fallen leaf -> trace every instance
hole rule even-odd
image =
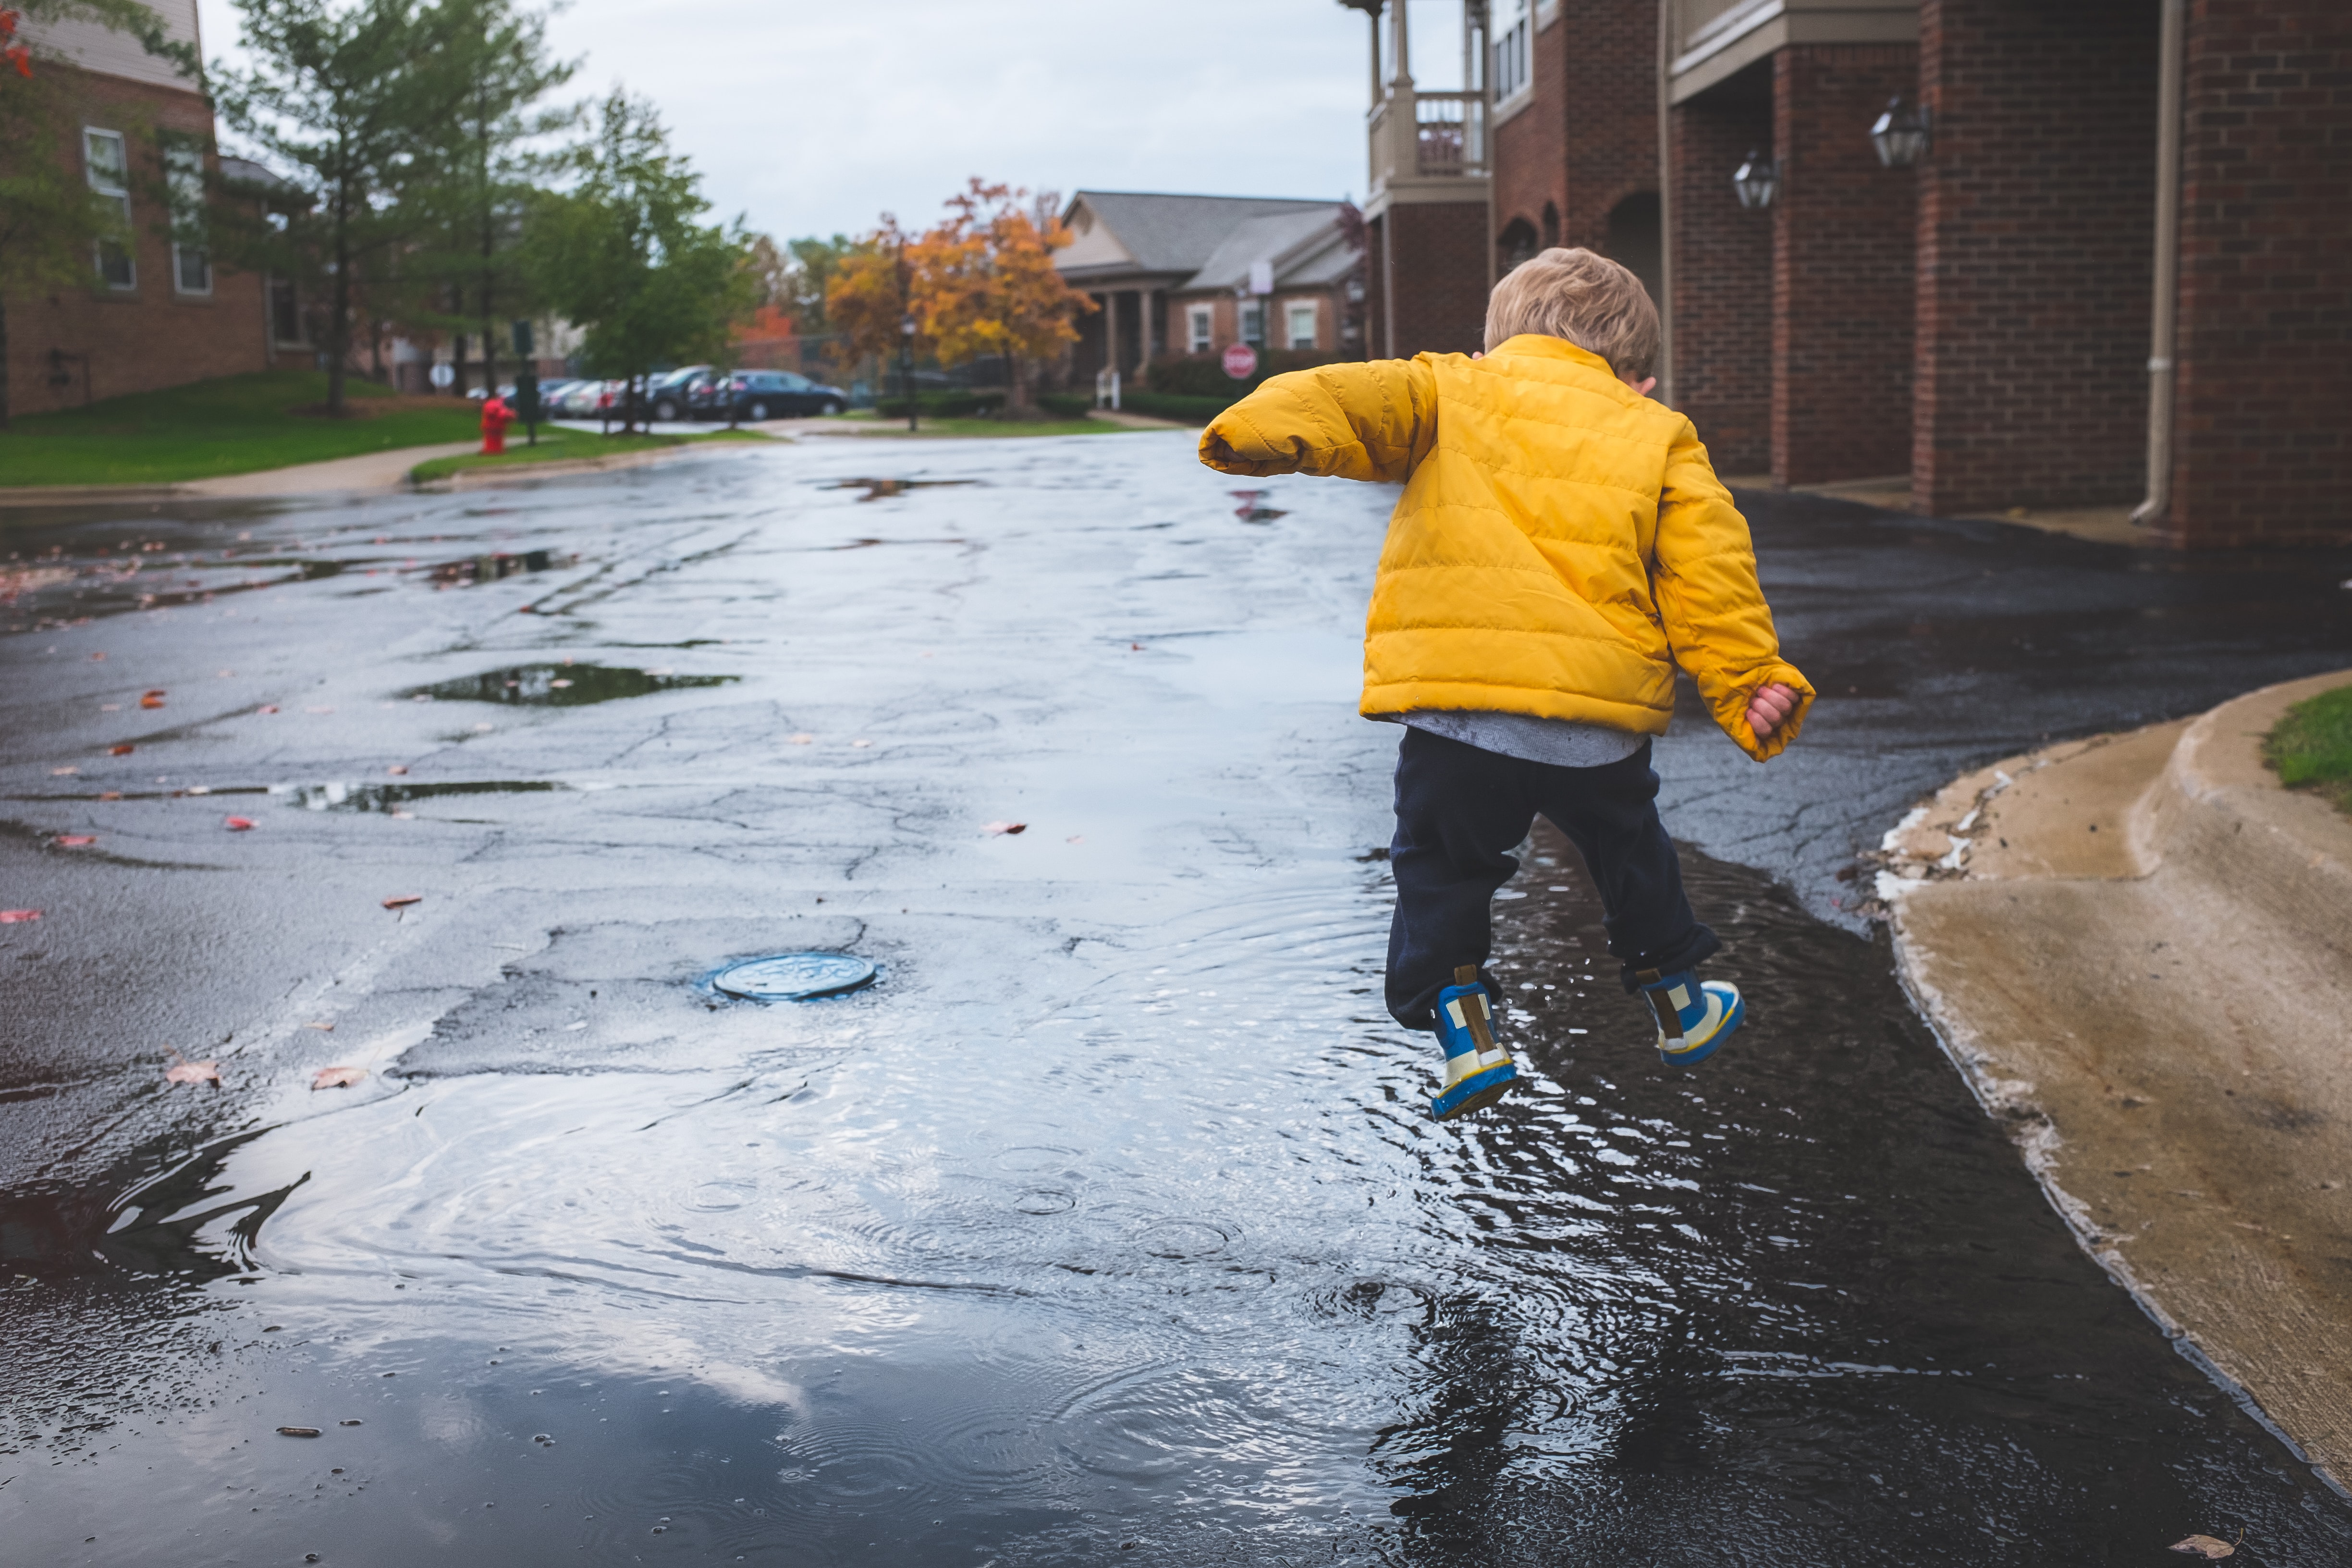
[[[304,1027],[322,1032],[332,1032],[336,1026],[334,1023],[330,1021],[314,1021],[306,1024]]]
[[[313,1427],[292,1426],[282,1426],[276,1428],[278,1434],[299,1437],[317,1437],[321,1435],[320,1429]]]
[[[188,787],[184,793],[189,795],[199,796],[209,795],[211,791],[209,786],[193,785]]]
[[[382,906],[389,910],[420,903],[422,895],[399,895],[387,898],[382,900]]]
[[[559,678],[550,680],[551,689],[569,689],[573,683],[571,679]]]
[[[257,714],[271,715],[278,713],[279,710],[276,704],[263,704],[257,710]]]
[[[240,832],[252,829],[256,825],[252,819],[236,816],[231,816],[225,818],[224,826],[227,830]]]
[[[335,711],[333,706],[310,706],[305,709],[306,712],[313,714],[330,714]]]
[[[50,769],[51,776],[62,777],[74,775],[78,773],[79,770],[78,766],[67,766]]]
[[[120,801],[122,797],[121,792],[113,791],[106,791],[100,794],[99,799],[102,801]]]
[[[1130,642],[1130,651],[1142,651],[1141,644]]]
[[[0,910],[0,924],[27,923],[40,920],[43,916],[43,911],[37,910]]]
[[[89,835],[63,835],[56,837],[53,842],[57,846],[62,847],[80,847],[94,845],[97,841],[97,837]]]
[[[166,692],[162,689],[152,689],[142,694],[139,705],[143,709],[159,709],[164,706]]]
[[[1025,831],[1027,824],[1013,822],[996,821],[986,824],[982,830],[984,835],[1017,835]]]
[[[358,1083],[367,1076],[366,1069],[357,1067],[337,1066],[319,1069],[314,1075],[311,1086],[313,1091],[323,1089],[350,1087]]]
[[[110,750],[110,754],[117,756],[131,754],[136,749],[133,745],[126,743],[113,745]]]
[[[790,738],[790,743],[800,745],[805,745],[813,743],[814,738],[813,734],[803,732],[793,734]]]
[[[488,722],[477,722],[472,728],[475,732],[489,732],[495,730],[495,726]]]
[[[870,748],[873,742],[867,739],[856,739],[850,743],[854,749],[862,749]]]
[[[409,770],[404,764],[394,764],[387,767],[386,771],[389,775],[397,776],[405,775]]]
[[[206,1082],[217,1083],[221,1081],[215,1061],[210,1060],[196,1062],[183,1060],[167,1068],[165,1076],[168,1082],[194,1084]]]
[[[2204,1534],[2192,1534],[2170,1545],[2169,1550],[2176,1552],[2200,1555],[2209,1561],[2215,1561],[2233,1555],[2236,1549],[2232,1544]]]
[[[1066,839],[1066,843],[1076,844],[1083,841],[1083,835],[1074,835]]]

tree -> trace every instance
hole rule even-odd
[[[950,216],[916,246],[920,321],[941,363],[952,365],[993,353],[1006,356],[1010,374],[1010,407],[1017,413],[1029,407],[1029,380],[1035,365],[1077,340],[1072,318],[1095,307],[1085,295],[1070,288],[1052,263],[1052,253],[1074,237],[1057,217],[1058,197],[1046,193],[1029,202],[1029,193],[972,177],[966,191],[947,202]]]
[[[921,317],[916,306],[918,289],[908,253],[915,241],[900,226],[893,215],[884,214],[876,231],[852,243],[832,259],[824,294],[824,317],[846,363],[870,357],[887,361],[901,352],[902,323],[912,315],[919,328],[911,347],[917,353],[927,353],[931,346],[919,330]]]
[[[529,269],[549,307],[583,329],[582,357],[593,374],[629,378],[631,388],[624,428],[635,426],[637,381],[661,361],[723,356],[734,325],[756,306],[758,287],[743,227],[720,228],[698,222],[709,205],[685,159],[670,153],[665,132],[650,106],[616,90],[598,106],[593,136],[573,155],[574,187],[541,196],[530,215],[526,245]]]
[[[457,110],[464,78],[444,66],[466,14],[457,6],[423,12],[416,0],[362,0],[351,6],[321,0],[236,0],[253,68],[220,75],[218,102],[232,124],[285,163],[301,171],[317,207],[293,233],[257,227],[247,235],[253,258],[276,271],[323,273],[330,298],[326,314],[327,413],[342,415],[354,305],[370,285],[380,297],[397,274],[396,257],[415,242],[430,215],[409,198],[434,172],[426,154]]]
[[[68,90],[70,79],[52,68],[61,64],[33,40],[39,36],[17,34],[20,19],[44,25],[70,20],[93,22],[139,40],[150,53],[171,60],[194,82],[199,76],[194,50],[165,38],[155,13],[134,0],[17,0],[16,7],[0,12],[0,430],[8,427],[11,411],[5,303],[10,293],[95,285],[93,259],[102,246],[121,246],[131,239],[124,199],[100,195],[79,171],[84,159],[69,154],[79,119]],[[121,173],[126,189],[131,174],[127,157]]]
[[[498,384],[497,322],[527,304],[520,253],[523,211],[537,182],[560,165],[563,153],[546,149],[545,141],[578,121],[576,108],[537,108],[544,96],[568,80],[577,67],[551,59],[545,45],[546,13],[525,9],[513,0],[442,0],[443,25],[452,42],[436,66],[456,107],[446,123],[430,128],[429,174],[416,193],[432,212],[432,253],[415,259],[418,269],[444,279],[452,308],[442,321],[458,334],[458,362],[462,380],[464,332],[476,324],[481,333],[486,386]]]

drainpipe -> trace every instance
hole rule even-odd
[[[1667,407],[1675,407],[1676,381],[1674,344],[1674,233],[1672,191],[1671,61],[1674,35],[1672,21],[1676,0],[1659,0],[1656,73],[1659,206],[1661,229],[1659,278],[1661,297],[1657,301],[1661,327],[1658,401]],[[2177,6],[2180,0],[2167,0]]]
[[[2154,246],[2146,499],[2131,514],[2132,524],[2149,528],[2162,521],[2169,510],[2176,382],[2177,316],[2179,284],[2185,0],[2161,0],[2159,109],[2157,153],[2158,181]]]

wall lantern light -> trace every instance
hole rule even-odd
[[[1924,107],[1913,108],[1899,94],[1890,100],[1885,110],[1870,129],[1870,136],[1881,163],[1888,167],[1910,167],[1927,152],[1932,133],[1932,112]]]
[[[1746,160],[1733,174],[1732,181],[1738,202],[1745,210],[1760,210],[1769,207],[1776,198],[1780,180],[1780,167],[1777,156],[1768,161],[1760,152],[1751,149]]]

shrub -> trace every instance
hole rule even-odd
[[[918,415],[944,418],[994,416],[1003,405],[1006,394],[1001,389],[977,389],[962,391],[919,391],[916,399]],[[877,400],[876,406],[877,414],[884,418],[906,418],[908,401],[902,395]]]
[[[1089,416],[1095,401],[1089,395],[1073,393],[1047,393],[1039,395],[1034,400],[1039,407],[1058,418],[1081,418]]]
[[[1329,351],[1270,349],[1260,352],[1258,368],[1254,376],[1239,381],[1225,375],[1219,354],[1161,355],[1150,361],[1147,380],[1150,394],[1223,398],[1226,404],[1240,398],[1272,375],[1334,362],[1341,356]]]
[[[1203,396],[1148,391],[1123,395],[1121,401],[1124,409],[1147,416],[1196,425],[1205,425],[1241,396],[1239,391],[1222,396]]]

